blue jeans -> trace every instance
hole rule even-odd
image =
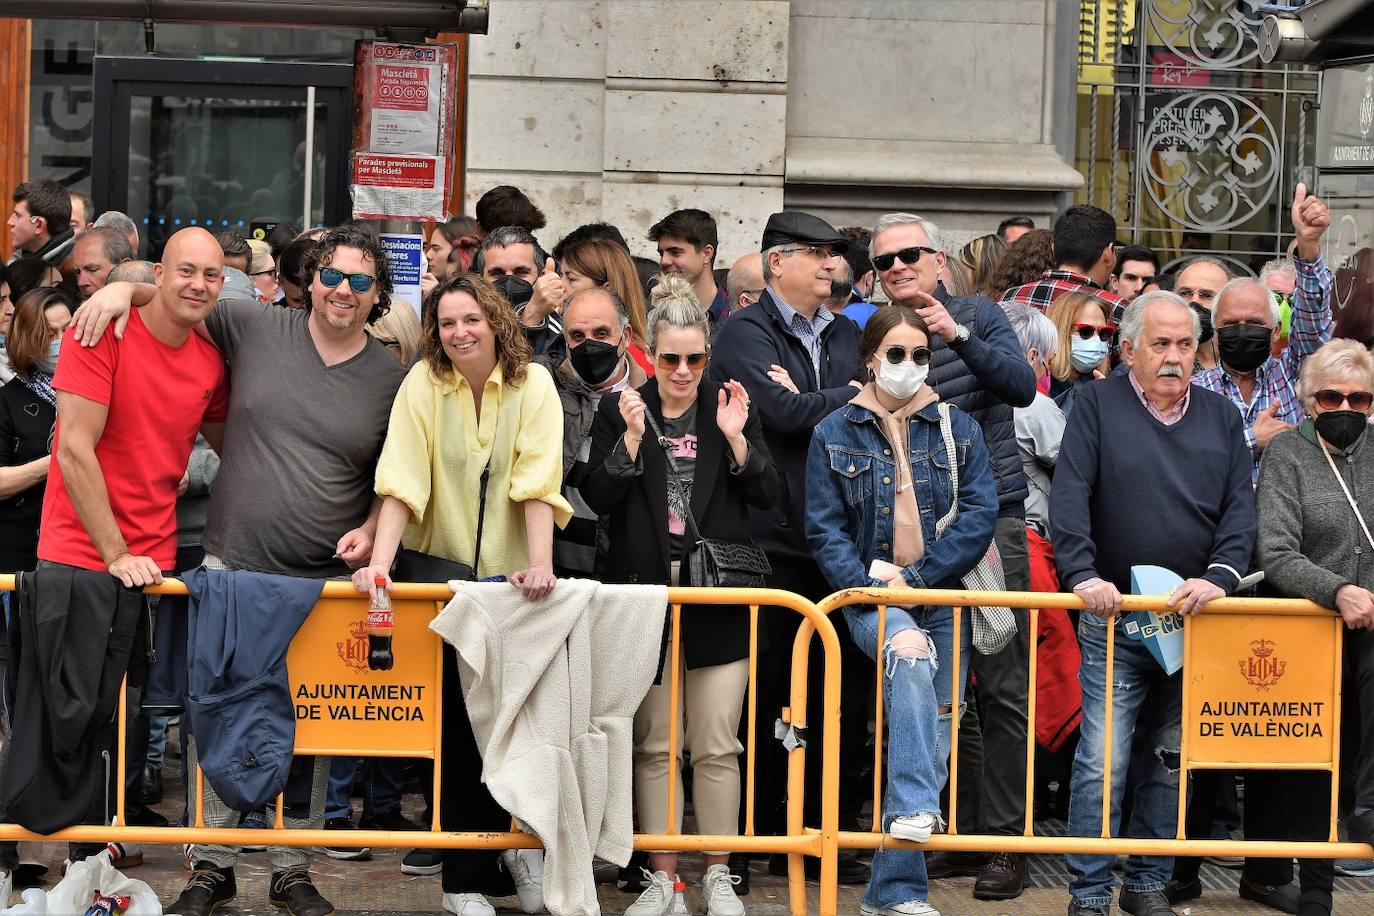
[[[888,762],[882,824],[886,833],[895,818],[929,812],[940,818],[940,792],[947,778],[951,715],[938,709],[951,706],[956,687],[960,706],[963,702],[971,650],[971,631],[968,613],[962,615],[960,636],[961,644],[957,676],[949,674],[953,657],[953,615],[950,607],[923,607],[908,609],[888,607],[881,663],[884,669],[884,706],[888,732]],[[888,907],[909,901],[926,901],[929,891],[923,851],[882,849],[876,852],[863,903],[873,907]],[[861,651],[878,662],[878,614],[875,606],[853,606],[843,609],[852,637]],[[928,658],[901,656],[891,649],[891,638],[905,630],[919,630],[927,636]],[[938,676],[944,663],[946,676]]]
[[[326,820],[352,817],[351,793],[358,765],[363,766],[364,798],[363,818],[370,818],[400,811],[404,760],[340,757],[333,757],[331,763],[325,813]]]
[[[1176,833],[1180,745],[1181,677],[1167,675],[1145,646],[1118,629],[1115,641],[1111,792],[1111,835],[1141,838],[1173,838]],[[1078,631],[1081,653],[1080,682],[1082,693],[1081,736],[1074,759],[1068,826],[1069,836],[1099,836],[1101,831],[1102,781],[1104,769],[1106,631],[1104,621],[1084,611],[1080,618]],[[1111,867],[1115,857],[1106,855],[1070,855],[1065,858],[1073,877],[1069,890],[1080,906],[1110,907],[1115,883]],[[1140,893],[1162,891],[1170,879],[1173,857],[1131,857],[1124,867],[1124,887]],[[1137,753],[1130,823],[1121,831],[1120,804],[1134,749]]]

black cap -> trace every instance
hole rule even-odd
[[[793,210],[775,213],[770,216],[764,229],[761,246],[763,250],[789,243],[829,245],[835,254],[843,255],[849,248],[849,241],[823,219],[806,212]]]

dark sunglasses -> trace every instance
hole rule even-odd
[[[1347,394],[1329,389],[1324,389],[1315,393],[1314,398],[1317,404],[1325,410],[1335,410],[1340,408],[1343,403],[1348,403],[1350,408],[1359,411],[1367,411],[1374,402],[1374,393],[1367,391],[1355,391]]]
[[[317,272],[322,285],[332,289],[337,287],[346,278],[351,289],[357,293],[365,293],[372,288],[376,280],[374,276],[362,273],[346,273],[333,267],[321,267]]]
[[[907,265],[913,265],[918,262],[922,253],[927,253],[933,256],[938,253],[936,249],[922,246],[914,246],[894,252],[877,255],[872,258],[872,263],[877,270],[884,272],[892,268],[897,258]]]
[[[251,276],[259,276],[268,275],[275,279],[278,277],[278,272],[276,268],[269,268],[269,269],[253,273]]]
[[[899,365],[908,359],[908,352],[911,360],[916,366],[924,366],[929,364],[931,357],[931,350],[923,346],[914,347],[909,351],[905,348],[894,345],[884,350],[884,357],[891,365]]]
[[[1110,342],[1117,331],[1117,325],[1108,323],[1100,326],[1084,323],[1076,323],[1073,329],[1080,339],[1087,341],[1096,335],[1102,342]]]
[[[675,371],[684,359],[689,369],[694,370],[702,368],[706,363],[708,354],[704,352],[695,352],[684,355],[673,353],[660,353],[655,355],[658,368],[667,371]]]

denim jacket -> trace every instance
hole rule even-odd
[[[807,463],[805,529],[815,560],[833,588],[887,585],[867,574],[873,558],[891,560],[896,464],[877,417],[868,409],[848,403],[824,419],[814,432]],[[961,587],[961,579],[981,559],[994,536],[998,507],[996,484],[982,433],[977,423],[957,408],[949,407],[959,470],[958,516],[937,542],[935,534],[936,522],[949,511],[952,496],[949,460],[940,430],[938,404],[932,403],[909,417],[910,461],[925,546],[922,558],[902,570],[907,584],[914,588]]]

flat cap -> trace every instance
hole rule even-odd
[[[769,217],[763,233],[761,246],[763,250],[779,245],[791,243],[829,245],[835,254],[840,255],[846,252],[849,246],[849,241],[824,220],[807,212],[793,210],[774,213]]]

